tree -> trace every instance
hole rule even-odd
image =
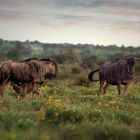
[[[15,48],[9,49],[11,50],[7,53],[7,57],[10,59],[17,60],[21,59],[21,55],[22,45],[22,43],[18,41],[17,40]]]

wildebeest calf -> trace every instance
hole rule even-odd
[[[108,89],[109,84],[113,85],[117,85],[118,91],[119,96],[121,93],[120,86],[121,84],[124,85],[124,92],[125,94],[130,83],[133,79],[134,66],[136,62],[139,59],[132,57],[128,57],[130,58],[122,58],[114,60],[111,60],[106,62],[100,66],[100,68],[94,71],[90,72],[88,76],[89,80],[94,81],[92,78],[94,73],[98,71],[99,71],[100,90],[100,92],[105,94],[106,92],[107,87]]]
[[[21,97],[24,98],[26,94],[30,93],[31,92],[34,94],[32,95],[37,94],[38,96],[42,96],[42,91],[41,93],[40,86],[44,83],[42,81],[40,82],[36,82],[36,87],[34,90],[33,85],[30,81],[30,83],[23,83],[19,82],[17,83],[13,81],[11,83],[13,88],[16,92],[18,94],[17,98],[20,99]]]

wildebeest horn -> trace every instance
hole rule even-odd
[[[123,55],[122,54],[121,59],[127,59],[127,56]]]
[[[136,58],[135,56],[134,60],[137,61],[135,62],[140,61],[140,58]]]

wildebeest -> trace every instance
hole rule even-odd
[[[42,78],[47,78],[56,77],[58,71],[56,62],[54,60],[50,59],[46,59],[32,58],[33,59],[29,59],[22,61],[16,62],[18,61],[8,61],[1,64],[0,71],[0,95],[2,95],[4,88],[9,81],[14,81],[14,83],[32,83],[33,91],[36,87],[36,81],[40,80]]]
[[[120,88],[121,84],[124,85],[124,92],[125,94],[130,83],[133,79],[134,78],[133,74],[134,70],[134,66],[136,62],[139,59],[132,57],[128,57],[130,58],[122,58],[114,60],[111,60],[106,62],[100,66],[100,68],[94,71],[90,72],[88,76],[89,80],[94,81],[92,78],[94,73],[99,71],[100,90],[100,92],[105,94],[106,92],[107,87],[108,89],[109,84],[113,85],[117,85],[118,93],[120,96],[121,92]]]
[[[32,95],[37,94],[39,97],[39,95],[42,96],[42,92],[41,92],[40,88],[43,83],[43,81],[37,81],[36,84],[36,89],[34,89],[32,83],[31,82],[25,83],[26,82],[23,83],[19,82],[21,83],[16,83],[13,81],[11,81],[11,84],[13,88],[16,92],[18,94],[17,98],[20,99],[20,97],[25,97],[25,95],[31,92],[34,94]]]

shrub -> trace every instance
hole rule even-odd
[[[89,86],[90,84],[90,83],[87,78],[83,77],[79,77],[75,80],[74,85],[83,86]]]

